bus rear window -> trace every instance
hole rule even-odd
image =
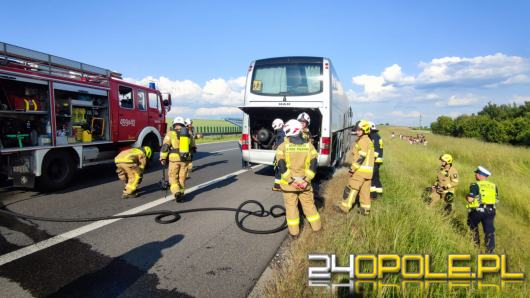
[[[322,71],[322,64],[310,63],[290,63],[286,64],[276,64],[256,65],[254,68],[251,87],[251,92],[258,95],[285,96],[299,96],[316,94],[323,92]]]

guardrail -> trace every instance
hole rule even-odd
[[[227,127],[211,126],[203,126],[205,127],[199,126],[201,127],[195,127],[194,130],[195,134],[201,134],[205,136],[208,135],[233,135],[240,134],[242,133],[242,129],[241,127],[231,126]]]

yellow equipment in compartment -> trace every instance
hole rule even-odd
[[[92,133],[88,130],[84,130],[82,133],[82,142],[86,143],[91,142],[92,142]]]

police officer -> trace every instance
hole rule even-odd
[[[371,128],[369,136],[372,141],[374,145],[375,157],[374,167],[374,171],[372,179],[372,183],[370,189],[370,195],[371,199],[375,200],[382,195],[383,191],[382,182],[381,184],[379,172],[381,166],[383,162],[383,141],[379,134],[375,123],[370,121]]]
[[[347,213],[351,210],[356,199],[357,195],[359,195],[360,201],[361,214],[366,215],[370,214],[371,205],[370,192],[371,182],[373,174],[375,158],[374,145],[369,136],[371,126],[369,122],[365,120],[361,120],[356,124],[355,132],[358,138],[352,146],[353,163],[349,172],[350,174],[350,178],[347,185],[344,190],[342,201],[337,203],[336,205],[342,212]]]
[[[440,203],[441,199],[445,201],[445,205],[444,210],[447,212],[451,212],[455,189],[459,182],[459,177],[457,169],[453,165],[453,157],[449,154],[442,154],[439,159],[441,162],[441,166],[439,172],[438,170],[437,179],[435,183],[431,188],[430,193],[430,204],[432,205]]]
[[[168,177],[170,185],[170,190],[177,202],[181,201],[183,198],[185,190],[185,183],[190,161],[191,163],[190,144],[190,135],[188,130],[185,126],[184,119],[181,117],[176,117],[173,122],[173,129],[168,132],[164,138],[162,148],[161,146],[160,160],[163,166],[169,162],[168,173]]]
[[[302,126],[297,120],[291,119],[283,127],[286,137],[283,143],[276,149],[276,158],[281,176],[280,184],[283,194],[286,211],[286,216],[289,234],[295,239],[299,234],[299,225],[300,221],[298,207],[298,201],[300,201],[302,206],[303,212],[311,226],[313,231],[319,231],[321,228],[321,222],[319,214],[314,203],[314,196],[311,181],[315,176],[317,168],[317,161],[318,153],[312,144],[304,140],[301,135],[302,131]]]
[[[192,172],[193,164],[193,156],[196,152],[197,146],[196,148],[195,139],[195,135],[194,131],[193,122],[190,118],[185,118],[184,123],[190,135],[190,161],[188,165],[187,173],[187,177],[189,177],[190,173]]]
[[[313,140],[309,129],[310,121],[310,116],[305,112],[298,114],[297,120],[302,124],[302,135],[303,139],[307,142],[313,143]]]
[[[151,158],[152,152],[151,148],[147,146],[140,148],[132,148],[121,151],[115,158],[115,162],[117,169],[116,171],[120,180],[124,181],[126,184],[123,191],[122,196],[123,199],[129,199],[137,196],[136,190],[142,179],[144,170],[148,160]]]
[[[272,144],[271,144],[273,149],[275,150],[284,142],[285,134],[283,130],[284,122],[282,119],[278,118],[273,121],[272,126],[274,130],[274,135],[271,139]],[[279,184],[281,179],[281,175],[277,166],[277,162],[275,158],[274,162],[274,166],[275,176],[274,184],[272,188],[273,191],[280,191],[281,189]]]
[[[473,235],[475,243],[479,246],[480,242],[478,227],[479,223],[482,223],[484,233],[486,250],[487,253],[493,253],[495,248],[495,235],[494,220],[496,213],[496,209],[495,207],[499,197],[498,190],[495,184],[487,180],[491,173],[481,165],[474,171],[476,181],[475,183],[471,183],[469,193],[466,198],[468,204],[465,206],[468,210],[468,224]]]

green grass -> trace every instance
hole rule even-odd
[[[328,289],[307,287],[307,253],[336,253],[339,259],[344,260],[348,254],[429,254],[434,261],[434,271],[447,272],[447,255],[455,253],[476,255],[484,252],[484,247],[476,248],[471,242],[466,223],[465,194],[474,178],[472,170],[481,164],[493,173],[490,180],[499,186],[501,195],[495,220],[497,248],[495,254],[507,254],[510,271],[527,273],[530,266],[530,206],[529,202],[530,194],[530,149],[482,142],[474,139],[463,139],[427,134],[428,146],[412,145],[398,138],[390,140],[390,132],[395,130],[397,137],[401,133],[405,135],[413,135],[417,132],[403,128],[383,127],[381,133],[385,142],[384,163],[381,174],[385,192],[384,198],[374,202],[372,216],[363,218],[354,210],[347,215],[336,213],[331,206],[342,197],[342,191],[348,179],[346,171],[341,170],[322,186],[326,207],[321,210],[324,231],[315,235],[306,226],[300,239],[291,244],[287,261],[274,275],[274,281],[268,285],[265,295],[273,297],[283,297],[330,296]],[[446,217],[438,209],[427,207],[420,198],[423,189],[433,183],[439,164],[438,157],[443,153],[449,153],[454,156],[461,182],[456,191],[454,214]],[[437,285],[421,293],[415,287],[406,293],[383,287],[377,292],[365,292],[364,295],[392,297],[397,296],[472,297],[476,296],[493,297],[530,297],[528,279],[520,285],[509,285],[501,293],[491,289],[478,290],[476,284],[468,289],[449,289],[447,285]],[[400,279],[396,274],[384,279],[385,283],[399,283]],[[487,282],[498,283],[498,277],[487,278]]]
[[[196,144],[208,143],[215,142],[225,141],[238,140],[242,136],[240,135],[216,135],[212,136],[206,136],[200,139],[197,139],[195,140]]]

